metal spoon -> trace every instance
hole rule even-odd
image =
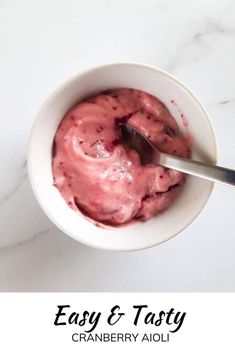
[[[197,161],[190,160],[176,156],[174,156],[161,152],[152,144],[148,138],[137,129],[128,124],[122,124],[121,129],[124,140],[129,146],[137,150],[141,156],[141,160],[142,164],[147,164],[152,163],[161,165],[161,166],[169,168],[206,179],[231,185],[235,186],[235,170],[233,170],[217,166],[208,165]]]

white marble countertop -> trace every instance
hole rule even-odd
[[[150,64],[166,69],[182,80],[197,94],[209,111],[218,139],[220,165],[221,164],[235,169],[235,2],[231,0],[180,0],[176,1],[164,0],[85,0],[43,0],[39,1],[23,0],[0,0],[0,55],[1,129],[0,238],[0,291],[235,291],[235,190],[217,184],[206,207],[197,219],[188,228],[175,238],[157,247],[147,250],[128,253],[118,253],[95,250],[74,241],[57,229],[48,219],[38,205],[31,190],[26,171],[26,148],[28,135],[37,110],[51,91],[66,79],[85,68],[98,64],[115,61],[132,61]]]

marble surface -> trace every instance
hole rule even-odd
[[[188,228],[175,238],[157,247],[147,250],[129,253],[118,253],[95,250],[74,241],[60,231],[51,223],[37,204],[28,181],[26,163],[27,138],[36,113],[48,94],[67,78],[90,66],[113,61],[129,61],[142,62],[160,67],[174,74],[188,85],[200,98],[208,110],[215,128],[218,141],[220,163],[235,169],[235,2],[231,0],[199,0],[195,1],[181,0],[176,1],[164,0],[85,0],[43,0],[39,1],[21,0],[0,0],[0,55],[1,129],[0,238],[0,291],[235,291],[235,190],[217,185],[206,207],[197,219]]]

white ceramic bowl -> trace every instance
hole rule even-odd
[[[168,210],[144,223],[139,222],[118,228],[108,229],[99,228],[80,214],[69,208],[57,189],[53,185],[53,181],[51,165],[52,159],[52,142],[59,123],[69,109],[77,102],[93,94],[103,90],[120,87],[139,89],[147,92],[157,97],[164,102],[182,129],[184,128],[180,114],[182,111],[188,119],[190,130],[193,134],[194,142],[191,158],[216,164],[217,154],[216,141],[214,132],[207,113],[193,93],[174,77],[163,71],[156,68],[140,64],[130,63],[118,63],[96,67],[77,75],[59,87],[47,100],[42,107],[37,116],[31,132],[28,153],[28,171],[33,190],[40,205],[51,220],[63,231],[74,239],[93,247],[111,250],[131,250],[147,248],[161,243],[169,239],[181,231],[191,223],[200,212],[207,201],[213,188],[213,183],[194,177],[188,177],[184,188],[180,196]],[[171,104],[172,98],[178,106]]]

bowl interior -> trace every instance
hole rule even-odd
[[[52,142],[59,123],[66,113],[75,103],[92,94],[108,89],[122,87],[138,89],[143,90],[157,97],[164,102],[175,118],[183,131],[184,128],[181,116],[182,111],[188,121],[190,130],[194,138],[192,157],[198,160],[212,163],[216,163],[216,145],[215,136],[207,114],[195,96],[177,80],[163,71],[147,66],[135,64],[112,64],[96,68],[79,75],[65,83],[50,96],[39,112],[32,129],[29,143],[28,162],[29,177],[34,191],[41,206],[49,217],[59,228],[72,237],[88,245],[105,249],[124,250],[131,250],[149,247],[167,240],[182,230],[196,217],[207,201],[213,187],[213,183],[194,177],[188,176],[185,186],[180,196],[168,210],[147,222],[142,223],[138,222],[114,229],[106,229],[96,226],[84,217],[69,208],[57,189],[53,185],[51,158]],[[172,99],[177,104],[171,104]]]

